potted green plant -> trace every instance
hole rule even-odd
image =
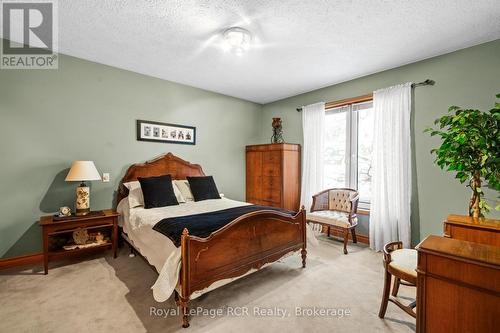
[[[489,112],[484,112],[474,109],[466,109],[456,106],[451,106],[447,114],[435,120],[434,124],[438,128],[428,128],[423,132],[430,132],[431,136],[439,135],[442,141],[440,148],[432,149],[430,153],[436,155],[435,163],[442,169],[456,173],[455,177],[462,183],[466,183],[472,191],[468,209],[469,216],[478,217],[484,217],[484,214],[490,211],[491,207],[485,199],[482,186],[485,181],[488,187],[500,191],[500,159],[499,155],[500,147],[499,129],[500,125],[500,103],[497,102]],[[497,204],[496,209],[500,209]],[[496,97],[500,98],[499,93]]]

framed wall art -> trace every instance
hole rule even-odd
[[[142,120],[137,120],[137,140],[142,141],[166,143],[186,144],[195,145],[196,143],[196,127],[174,124],[173,124]]]

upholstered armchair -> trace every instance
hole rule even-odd
[[[325,226],[329,237],[331,228],[340,229],[344,238],[344,254],[348,254],[347,247],[348,237],[351,231],[353,243],[357,242],[355,230],[358,221],[356,213],[359,199],[359,193],[355,190],[347,188],[333,188],[321,192],[313,196],[313,202],[310,211],[307,215],[307,221]]]

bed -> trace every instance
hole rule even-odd
[[[159,272],[159,277],[152,289],[156,300],[160,301],[168,299],[173,291],[182,315],[182,327],[189,327],[189,301],[200,295],[264,267],[288,255],[299,252],[302,259],[302,267],[306,267],[306,221],[304,208],[294,215],[266,209],[250,212],[239,217],[204,238],[197,237],[190,234],[187,228],[182,231],[180,247],[176,247],[170,239],[152,229],[152,225],[165,216],[180,216],[220,210],[230,207],[238,207],[250,204],[225,198],[181,204],[173,208],[138,209],[127,207],[127,198],[129,191],[124,184],[135,180],[139,177],[149,177],[170,174],[173,180],[183,180],[187,177],[205,176],[201,166],[185,161],[170,153],[150,161],[131,165],[119,185],[117,198],[118,210],[123,214],[122,227],[122,238],[142,255]]]

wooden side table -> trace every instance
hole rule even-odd
[[[114,258],[117,258],[118,232],[118,213],[112,210],[102,210],[104,211],[92,212],[88,215],[82,216],[74,216],[62,219],[56,218],[52,215],[41,217],[39,223],[43,230],[43,242],[44,264],[45,274],[48,274],[48,266],[49,260],[54,260],[61,259],[72,256],[81,255],[101,250],[113,249]],[[73,237],[73,232],[79,229],[86,230],[90,234],[100,232],[106,240],[102,243],[86,247],[81,247],[68,250],[62,247],[72,243]]]
[[[457,215],[450,214],[444,222],[444,237],[457,239],[500,247],[500,220],[480,218],[475,218],[467,216]]]

